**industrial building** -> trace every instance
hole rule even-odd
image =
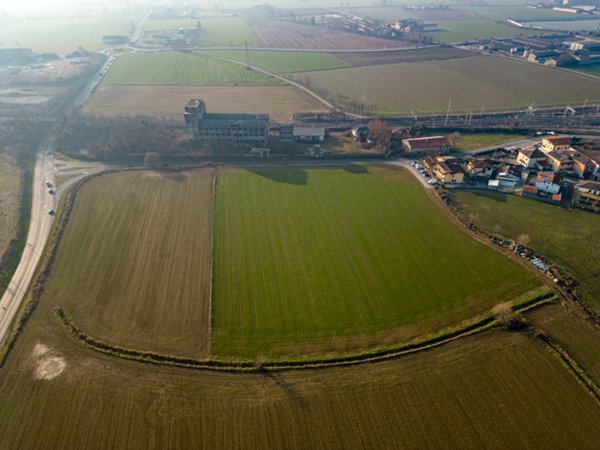
[[[187,134],[189,140],[205,143],[212,142],[223,142],[230,143],[240,146],[263,146],[267,144],[269,136],[269,128],[270,118],[268,114],[247,114],[225,113],[207,113],[205,102],[200,99],[192,99],[185,105],[184,114]]]

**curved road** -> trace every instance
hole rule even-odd
[[[9,331],[11,323],[17,312],[37,267],[47,241],[53,221],[53,217],[49,215],[49,210],[55,209],[58,198],[50,194],[46,183],[50,182],[54,186],[54,159],[51,152],[53,141],[49,136],[41,143],[35,165],[32,198],[32,205],[30,225],[25,247],[19,264],[4,294],[0,300],[0,342],[3,342]]]

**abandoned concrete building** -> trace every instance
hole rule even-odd
[[[189,140],[201,142],[226,142],[241,146],[263,146],[267,144],[269,136],[269,128],[270,118],[268,114],[246,114],[224,113],[207,113],[205,102],[200,99],[192,99],[185,105],[184,114],[187,134]]]

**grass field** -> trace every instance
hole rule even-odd
[[[251,29],[243,18],[239,17],[208,17],[200,20],[203,31],[197,45],[202,47],[244,47],[246,43],[250,47],[260,47],[259,42]]]
[[[517,35],[538,35],[544,33],[539,30],[518,28],[494,21],[482,19],[483,20],[460,20],[438,21],[438,31],[423,33],[433,38],[436,41],[443,43],[456,42],[461,42],[467,40],[491,38],[494,37],[498,38],[509,37]]]
[[[181,28],[195,27],[197,23],[198,19],[185,18],[180,19],[149,19],[144,23],[143,30],[145,32],[163,31],[170,30],[177,30]]]
[[[190,98],[201,98],[206,102],[209,112],[226,113],[269,113],[274,120],[289,121],[295,112],[302,111],[327,112],[327,107],[298,88],[282,85],[272,86],[159,86],[103,85],[98,88],[84,107],[84,114],[96,116],[152,116],[180,120],[182,116],[183,107]]]
[[[337,53],[335,56],[351,66],[369,66],[389,64],[408,63],[424,61],[453,59],[465,57],[474,55],[473,53],[465,50],[453,47],[448,48],[440,47],[432,47],[434,48],[416,49],[407,49],[393,52],[385,51],[379,52],[375,51],[363,52],[351,52]]]
[[[419,184],[407,172],[392,168],[350,166],[334,170],[270,169],[251,171],[225,170],[219,173],[215,216],[214,353],[228,356],[275,356],[283,354],[347,351],[381,343],[388,339],[404,340],[452,325],[486,311],[494,304],[511,300],[539,286],[539,281],[499,254],[477,242],[454,226],[429,200]]]
[[[457,151],[466,152],[503,144],[507,142],[518,140],[523,138],[523,136],[518,134],[498,133],[489,133],[483,134],[461,134],[457,142]]]
[[[600,81],[566,71],[559,71],[533,64],[486,56],[476,56],[467,58],[390,65],[375,67],[363,67],[295,74],[298,80],[336,100],[339,105],[351,111],[353,102],[360,102],[382,114],[398,114],[446,112],[451,98],[453,111],[481,110],[482,105],[487,111],[529,107],[532,102],[539,107],[559,104],[600,100]]]
[[[337,57],[327,53],[317,52],[301,52],[279,51],[256,50],[248,52],[249,60],[250,65],[256,66],[273,73],[305,71],[347,67],[346,63]],[[246,63],[247,61],[245,50],[202,50],[199,54],[235,60]]]
[[[64,306],[89,333],[114,344],[187,356],[206,356],[209,344],[208,330],[212,249],[212,171],[196,171],[187,173],[162,174],[134,172],[103,176],[93,180],[81,190],[57,258],[51,282],[46,287],[48,295]]]
[[[570,69],[600,77],[600,64],[590,64],[592,65],[577,67],[571,67]]]
[[[19,215],[19,204],[21,180],[20,177],[20,170],[13,158],[10,154],[0,152],[0,261],[6,250],[11,240],[16,237]]]
[[[493,20],[518,19],[536,20],[534,19],[544,20],[561,19],[566,18],[573,19],[574,15],[571,13],[555,11],[549,8],[530,8],[526,6],[466,6],[459,9],[474,16]]]
[[[120,57],[111,67],[104,80],[104,84],[153,84],[176,85],[221,85],[244,84],[280,84],[280,81],[258,72],[245,69],[242,65],[215,60],[194,55],[169,52],[154,54],[131,54]]]
[[[0,448],[25,448],[98,449],[111,448],[143,449],[195,448],[214,449],[399,448],[508,448],[530,443],[537,448],[593,448],[600,439],[600,410],[595,401],[550,352],[522,334],[491,332],[429,351],[382,363],[326,370],[249,375],[177,370],[122,361],[94,353],[74,343],[50,316],[46,305],[41,305],[7,365],[0,370]],[[38,372],[50,356],[62,358],[65,368],[54,379],[38,379]]]
[[[103,16],[23,20],[0,28],[0,46],[5,47],[14,47],[14,46],[31,48],[36,51],[63,54],[76,50],[79,45],[88,50],[97,50],[108,46],[102,43],[102,36],[112,34],[129,35],[131,24],[140,18],[134,15],[123,15],[121,16]]]
[[[578,291],[587,302],[598,311],[600,307],[600,260],[597,255],[597,250],[600,246],[600,216],[579,210],[566,210],[534,200],[488,191],[453,191],[452,195],[458,203],[463,215],[474,214],[476,224],[486,229],[494,231],[504,236],[514,239],[523,234],[528,235],[531,240],[530,246],[569,272],[581,282]]]

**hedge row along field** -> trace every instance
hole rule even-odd
[[[221,85],[244,84],[280,84],[280,81],[262,73],[245,69],[243,65],[205,58],[195,55],[169,52],[145,55],[141,54],[129,54],[118,58],[106,75],[103,84],[153,84],[176,85]]]
[[[502,255],[479,243],[453,225],[430,201],[416,180],[402,169],[370,166],[347,166],[339,169],[289,169],[225,170],[219,171],[216,204],[213,320],[214,324],[213,351],[216,355],[253,357],[347,351],[387,343],[389,339],[403,341],[447,327],[489,310],[495,304],[513,300],[539,286],[539,281]]]

